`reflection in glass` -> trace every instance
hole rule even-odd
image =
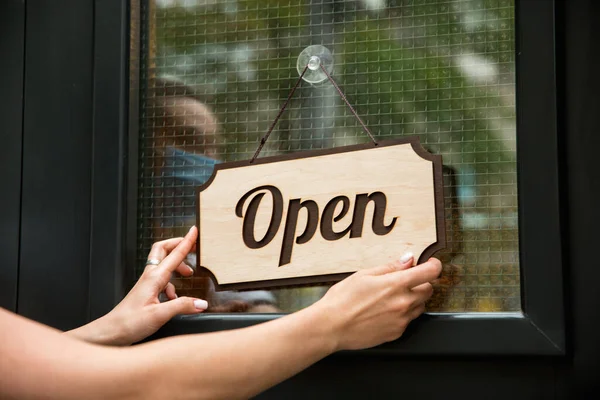
[[[150,0],[143,5],[141,83],[138,243],[139,274],[152,242],[185,233],[195,221],[194,188],[206,180],[216,162],[250,159],[298,77],[296,62],[301,51],[312,45],[323,45],[333,53],[333,76],[368,127],[380,140],[415,134],[429,151],[443,155],[445,187],[448,249],[437,255],[444,262],[444,273],[428,306],[428,311],[516,311],[520,309],[519,279],[515,99],[514,3],[507,0],[422,1],[406,0],[318,1],[260,0],[250,1]],[[264,156],[361,143],[369,140],[328,81],[311,85],[303,81],[260,156]],[[297,310],[318,300],[327,290],[327,285],[264,291],[214,293],[208,279],[196,278],[175,280],[179,293],[207,297],[213,312],[265,312]],[[194,256],[187,261],[195,266]]]

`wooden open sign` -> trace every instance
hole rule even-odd
[[[441,156],[428,153],[414,136],[397,140],[306,152],[247,161],[218,164],[209,180],[197,190],[197,224],[199,231],[197,247],[197,266],[213,278],[217,290],[246,289],[337,281],[356,271],[392,261],[409,251],[421,262],[445,246],[444,211]]]

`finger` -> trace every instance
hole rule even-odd
[[[195,243],[197,236],[197,229],[194,225],[186,235],[181,241],[166,257],[160,264],[161,269],[170,274],[179,266],[193,247]]]
[[[156,305],[156,313],[158,314],[158,318],[163,321],[167,321],[176,316],[182,314],[197,314],[207,309],[208,303],[204,300],[187,297],[179,297],[179,298]]]
[[[176,269],[176,272],[183,276],[188,277],[194,274],[194,270],[189,266],[183,262],[182,261]]]
[[[408,317],[411,321],[417,318],[425,312],[425,304],[421,303],[410,310],[407,315]]]
[[[384,265],[363,270],[365,274],[372,275],[382,275],[393,272],[404,270],[411,267],[414,262],[414,255],[410,252],[406,252],[400,259]]]
[[[177,296],[175,286],[170,282],[169,282],[166,287],[164,291],[168,299],[171,300],[177,299]]]
[[[148,255],[148,259],[156,259],[161,261],[184,239],[180,237],[168,239],[154,243]]]
[[[430,282],[438,278],[441,272],[442,268],[441,262],[435,258],[431,258],[426,262],[418,265],[412,268],[405,270],[394,272],[388,275],[389,279],[395,280],[410,289],[427,282]]]
[[[431,283],[427,282],[417,286],[411,289],[412,297],[413,295],[413,305],[423,304],[430,299],[433,293],[433,287]]]

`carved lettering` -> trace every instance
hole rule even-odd
[[[350,199],[345,196],[336,196],[327,203],[319,219],[319,208],[316,202],[312,200],[290,199],[288,206],[279,260],[279,266],[285,265],[291,262],[292,252],[294,244],[305,244],[311,240],[320,224],[320,233],[325,240],[332,241],[338,240],[349,234],[349,238],[358,238],[362,236],[366,208],[369,203],[373,201],[374,208],[371,226],[374,233],[378,235],[386,235],[392,231],[397,221],[397,217],[393,217],[387,226],[384,221],[387,204],[387,199],[384,193],[379,192],[356,194],[352,219],[348,226],[340,232],[333,231],[333,223],[339,221],[348,214],[350,207]],[[242,235],[245,245],[251,249],[259,249],[269,244],[277,234],[283,217],[283,196],[279,189],[270,185],[264,185],[247,192],[238,202],[235,211],[236,215],[243,219],[242,228]],[[273,201],[273,207],[270,221],[267,231],[262,239],[257,240],[254,233],[256,217],[260,203],[266,193],[270,191]],[[300,235],[296,236],[299,212],[304,209],[307,214],[307,222]],[[343,204],[341,210],[335,215],[336,208],[339,203]],[[244,205],[249,198],[251,198],[245,213],[243,213]]]
[[[300,199],[292,199],[289,203],[287,216],[279,262],[279,266],[287,264],[291,261],[291,254],[294,241],[298,244],[307,243],[314,235],[318,224],[319,212],[316,202],[311,200],[307,200],[300,202]],[[307,209],[307,223],[302,234],[296,238],[295,237],[299,210],[303,208]]]
[[[327,240],[334,241],[344,237],[350,230],[353,224],[350,224],[347,228],[340,232],[333,232],[333,222],[337,222],[343,218],[348,213],[350,201],[346,196],[337,196],[328,202],[323,211],[320,228],[322,237]],[[333,214],[339,202],[342,202],[342,209],[334,218]]]
[[[380,235],[386,235],[392,230],[397,220],[397,216],[393,218],[389,225],[384,225],[385,212],[387,204],[386,196],[381,192],[375,192],[369,195],[365,194],[358,194],[356,197],[352,225],[350,233],[350,238],[361,237],[363,228],[365,211],[367,206],[370,201],[374,201],[374,212],[372,222],[372,229],[375,234]]]
[[[242,236],[245,244],[248,248],[253,249],[261,248],[270,243],[275,236],[279,228],[281,222],[283,211],[283,199],[280,189],[270,185],[264,185],[256,188],[246,193],[238,202],[236,206],[235,212],[238,217],[243,218]],[[265,190],[271,193],[273,201],[273,206],[271,218],[269,226],[265,235],[261,240],[257,241],[254,235],[254,229],[256,216],[259,205],[265,193],[258,193],[250,202],[244,216],[243,213],[243,207],[246,200],[253,194]]]

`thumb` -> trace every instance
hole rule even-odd
[[[162,321],[167,321],[179,314],[196,314],[205,310],[208,308],[208,303],[204,300],[184,296],[157,305],[157,313]]]
[[[413,265],[414,261],[414,257],[411,252],[407,252],[398,260],[396,260],[385,265],[372,268],[364,270],[365,273],[371,275],[382,275],[393,272],[404,270],[409,268]]]

